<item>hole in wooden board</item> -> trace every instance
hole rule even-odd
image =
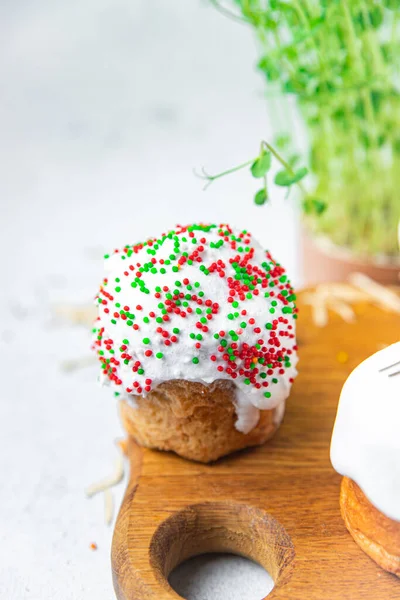
[[[231,600],[259,600],[268,596],[274,586],[273,580],[263,567],[244,557],[236,555],[220,553],[216,554],[205,554],[193,557],[177,566],[169,576],[169,582],[172,588],[185,600],[220,600],[224,598]]]
[[[168,518],[160,525],[153,536],[150,546],[149,558],[156,577],[163,586],[172,592],[168,579],[173,570],[179,565],[194,556],[212,553],[227,553],[246,557],[261,565],[270,575],[276,586],[283,586],[290,577],[295,553],[292,541],[284,529],[271,515],[257,508],[233,502],[206,502],[187,507]]]

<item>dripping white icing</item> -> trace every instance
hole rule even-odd
[[[331,460],[335,470],[355,481],[375,507],[390,518],[400,521],[400,374],[389,377],[390,374],[400,370],[400,364],[384,371],[381,370],[400,361],[400,341],[372,355],[358,366],[350,375],[344,385],[341,393],[331,446]]]
[[[295,336],[294,297],[285,273],[249,234],[224,225],[219,227],[193,226],[193,230],[181,228],[143,246],[132,246],[114,254],[106,260],[107,284],[102,286],[99,293],[99,313],[94,349],[98,352],[103,368],[100,382],[109,384],[134,406],[134,395],[145,395],[164,381],[178,379],[208,383],[225,378],[235,383],[237,390],[235,404],[238,430],[246,433],[257,425],[260,410],[279,407],[283,417],[284,402],[290,391],[292,379],[296,376],[297,350]],[[166,302],[177,301],[180,292],[179,307],[186,315],[177,314],[175,308],[166,314],[168,320],[162,322],[162,306],[171,308]],[[233,366],[226,357],[230,351],[241,354],[246,347],[250,349],[248,357],[236,356]],[[178,262],[186,253],[186,258],[197,249],[201,262]],[[240,263],[243,270],[249,269],[249,275],[237,270]],[[141,270],[146,263],[151,266],[145,271]],[[235,285],[243,287],[235,289],[232,297],[231,292]],[[249,276],[247,290],[243,288]],[[163,337],[160,328],[169,335]],[[143,281],[148,292],[143,292]]]

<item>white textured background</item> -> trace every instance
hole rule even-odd
[[[9,600],[111,600],[113,596],[109,563],[111,531],[103,526],[102,498],[84,499],[83,487],[111,470],[116,453],[111,442],[121,433],[111,395],[95,386],[96,367],[65,375],[60,368],[61,361],[88,355],[89,333],[52,318],[53,304],[90,302],[102,272],[101,251],[157,233],[177,223],[198,220],[226,221],[251,229],[288,269],[297,283],[296,228],[291,204],[275,194],[271,207],[256,208],[250,199],[257,186],[245,173],[217,182],[205,193],[191,169],[205,165],[213,172],[247,159],[255,153],[260,137],[271,137],[261,79],[253,70],[256,52],[250,31],[216,13],[204,0],[3,0],[0,5],[0,249],[1,253],[0,356],[2,388],[0,398],[0,597]],[[260,569],[248,567],[242,591],[234,584],[241,600],[256,599],[264,578]],[[224,600],[213,577],[192,598]],[[256,578],[254,593],[248,596],[251,576]],[[222,565],[222,575],[232,569],[231,560]],[[97,553],[88,549],[92,540],[98,544]]]

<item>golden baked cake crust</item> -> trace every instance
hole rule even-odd
[[[382,568],[400,577],[400,522],[390,519],[373,506],[356,483],[349,478],[343,477],[341,487],[340,500],[341,512],[347,528],[358,545],[367,554]]]
[[[120,404],[123,425],[127,432],[140,444],[146,447],[175,452],[185,458],[205,463],[213,461],[229,453],[251,446],[263,444],[274,434],[279,425],[276,409],[260,411],[259,423],[247,435],[234,428],[237,417],[235,410],[235,384],[226,380],[217,380],[210,385],[182,380],[172,380],[161,384],[144,398],[136,396],[137,408],[132,407],[124,399]]]

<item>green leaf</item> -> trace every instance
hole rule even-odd
[[[281,150],[284,150],[288,145],[290,141],[290,139],[289,135],[285,134],[279,134],[281,135],[277,135],[274,142],[276,147]]]
[[[400,8],[400,0],[386,0],[384,3],[384,4],[388,9],[395,10],[398,8]]]
[[[281,74],[278,63],[269,57],[265,56],[258,61],[257,68],[264,72],[266,78],[270,81],[274,81],[278,80]]]
[[[322,200],[318,198],[312,197],[307,197],[303,203],[303,208],[306,213],[309,214],[321,215],[327,208],[326,203]]]
[[[274,180],[276,185],[286,187],[298,182],[302,179],[308,174],[308,170],[305,166],[296,171],[292,174],[285,170],[279,171],[276,175]]]
[[[254,201],[256,205],[262,205],[266,203],[268,199],[267,189],[263,188],[256,193],[254,197]]]
[[[300,155],[295,153],[296,154],[292,154],[287,160],[288,163],[293,169],[299,161],[301,157]]]
[[[260,178],[264,177],[269,170],[271,166],[271,153],[269,152],[263,151],[259,157],[255,160],[251,166],[251,170],[252,176],[256,178]]]

